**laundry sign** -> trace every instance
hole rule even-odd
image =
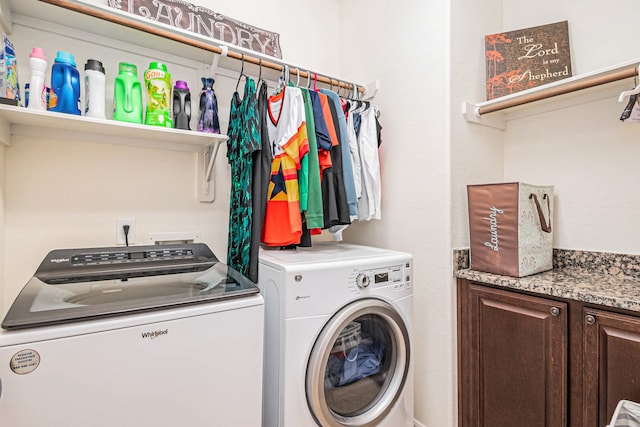
[[[486,92],[488,100],[514,93],[537,86],[567,78],[572,76],[568,26],[567,20],[556,23],[485,36]]]
[[[277,58],[283,58],[279,44],[279,34],[260,29],[212,11],[204,7],[178,0],[107,0],[110,7],[177,28],[231,44]]]

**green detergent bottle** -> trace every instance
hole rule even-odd
[[[158,62],[151,62],[144,75],[144,79],[146,88],[147,100],[145,119],[145,124],[150,125],[168,127],[172,127],[171,109],[172,95],[171,75],[167,71],[166,65]]]
[[[114,120],[143,124],[143,116],[142,91],[140,82],[137,76],[137,69],[136,65],[123,62],[119,62],[119,73],[114,82],[114,112],[113,116]]]

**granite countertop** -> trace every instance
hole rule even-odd
[[[469,254],[467,249],[454,251],[454,276],[477,282],[554,297],[640,312],[640,255],[631,255],[554,249],[553,258],[554,270],[519,278],[469,270]]]

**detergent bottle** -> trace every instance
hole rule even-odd
[[[157,126],[172,127],[171,110],[171,103],[172,99],[171,94],[171,76],[168,72],[165,64],[158,62],[151,62],[144,75],[144,79],[146,88],[147,102],[145,118],[145,124]]]
[[[200,93],[198,131],[212,133],[220,133],[217,98],[213,89],[214,79],[202,77],[201,80],[203,85],[203,89]]]
[[[45,93],[45,79],[47,67],[47,60],[43,50],[38,47],[33,47],[29,59],[31,71],[31,76],[29,85],[29,93],[30,99],[27,101],[26,84],[25,87],[25,101],[29,109],[46,110],[47,108]]]
[[[51,77],[51,91],[49,109],[51,111],[80,115],[81,114],[79,106],[80,102],[80,77],[76,65],[74,57],[71,53],[63,51],[58,51],[52,68]]]
[[[191,108],[191,94],[187,82],[181,80],[177,80],[173,90],[173,111],[174,127],[180,129],[190,130]]]
[[[88,59],[84,67],[85,77],[85,107],[84,116],[89,117],[100,118],[105,119],[105,89],[106,81],[105,70],[101,61],[94,59]]]
[[[143,116],[142,91],[140,82],[137,76],[137,69],[136,65],[124,62],[119,62],[119,73],[114,82],[114,112],[113,116],[114,120],[143,124]]]

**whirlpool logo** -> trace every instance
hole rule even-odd
[[[143,339],[154,339],[160,336],[167,335],[168,333],[168,329],[163,329],[165,330],[158,330],[154,331],[144,332],[141,335]]]

